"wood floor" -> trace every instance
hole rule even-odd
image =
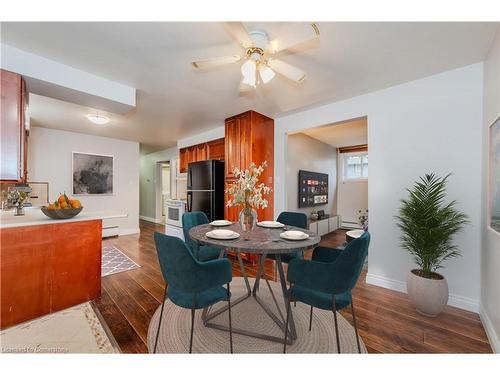
[[[455,308],[449,307],[437,318],[423,317],[414,311],[405,294],[366,284],[364,271],[353,293],[359,332],[370,353],[491,353],[491,348],[484,330],[477,314]],[[112,275],[102,278],[102,296],[96,300],[96,304],[123,352],[128,353],[147,353],[146,338],[149,321],[163,298],[164,281],[160,272],[153,240],[154,231],[164,231],[164,226],[141,221],[141,234],[118,237],[104,240],[105,246],[114,245],[139,264],[141,268]],[[321,245],[333,247],[345,242],[345,232],[340,230],[323,237]],[[276,279],[273,261],[266,261],[266,276],[271,279]],[[233,259],[233,276],[241,274],[237,262]],[[248,263],[245,270],[254,277],[256,268]],[[352,323],[349,309],[348,310],[341,314]]]

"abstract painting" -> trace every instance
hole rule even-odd
[[[84,153],[73,152],[73,195],[109,195],[113,194],[113,156],[100,155]]]
[[[490,126],[490,175],[489,179],[490,187],[490,225],[492,229],[500,233],[500,117]]]

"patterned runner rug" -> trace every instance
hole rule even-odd
[[[101,276],[103,277],[117,273],[139,268],[140,266],[132,260],[120,250],[114,246],[105,246],[102,250],[102,255]]]

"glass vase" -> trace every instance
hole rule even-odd
[[[257,212],[251,207],[245,207],[240,211],[239,216],[239,220],[241,227],[243,231],[252,231],[254,228],[256,224],[257,220]]]
[[[16,206],[15,211],[15,216],[21,216],[25,215],[24,206],[22,205],[20,206]]]

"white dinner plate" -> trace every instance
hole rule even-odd
[[[228,240],[235,239],[240,237],[240,234],[236,232],[229,230],[221,229],[217,229],[219,230],[214,230],[206,233],[206,236],[213,239],[224,240]]]
[[[285,226],[285,225],[279,222],[275,221],[261,221],[256,224],[261,227],[272,228],[281,228]]]
[[[222,226],[228,226],[232,224],[232,222],[227,220],[215,220],[210,223],[210,225],[215,226],[221,227]]]
[[[309,238],[309,235],[306,233],[299,231],[286,231],[281,233],[280,232],[280,237],[289,240],[304,240]]]

